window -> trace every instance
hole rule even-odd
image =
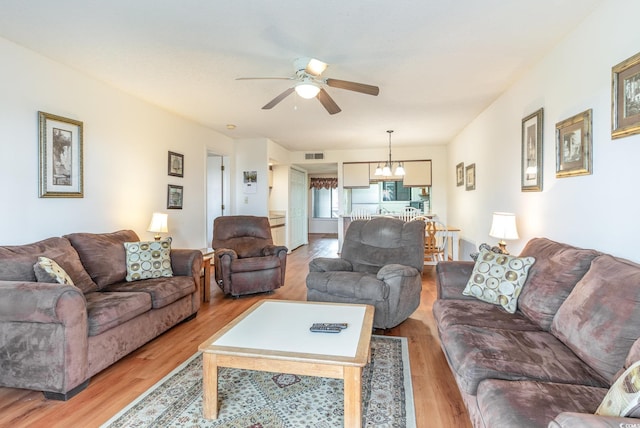
[[[312,208],[313,218],[338,218],[338,193],[337,189],[331,189],[319,188],[321,189],[312,188]]]

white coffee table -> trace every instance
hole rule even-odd
[[[369,360],[374,308],[368,305],[263,300],[257,303],[198,347],[203,353],[203,411],[205,419],[216,419],[218,415],[218,367],[227,367],[301,375],[344,379],[344,427],[360,427],[362,415],[361,377],[363,368]],[[314,333],[309,331],[309,327],[316,322],[348,322],[348,328],[339,333]]]

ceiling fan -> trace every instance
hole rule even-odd
[[[295,91],[302,97],[308,99],[313,98],[317,98],[329,114],[335,114],[341,111],[339,107],[326,91],[323,87],[325,85],[331,87],[353,91],[375,96],[379,95],[379,88],[376,86],[343,80],[328,78],[321,78],[321,74],[326,70],[328,64],[314,58],[308,58],[304,57],[294,60],[294,67],[295,75],[290,77],[243,77],[235,79],[237,80],[260,80],[264,79],[287,80],[296,81],[295,85],[289,88],[277,96],[261,108],[264,109],[271,109],[292,93]]]

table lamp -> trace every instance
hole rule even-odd
[[[160,233],[167,233],[168,231],[167,222],[168,218],[168,214],[155,212],[153,213],[151,221],[148,227],[147,231],[155,233],[154,238],[158,242],[161,238]]]
[[[500,248],[505,254],[509,254],[506,249],[506,244],[505,240],[511,240],[520,239],[517,231],[515,214],[502,212],[494,212],[491,228],[489,234],[492,237],[500,239],[498,244]]]

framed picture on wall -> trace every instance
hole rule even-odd
[[[475,190],[476,186],[476,170],[475,163],[467,166],[466,169],[465,173],[466,177],[466,188],[465,188],[467,191],[471,190]]]
[[[177,153],[169,151],[168,154],[168,176],[184,177],[184,155]]]
[[[640,133],[640,52],[632,57],[618,64],[612,68],[612,138],[619,138]]]
[[[543,155],[543,109],[541,108],[523,119],[522,124],[521,135],[522,139],[521,144],[521,191],[542,191]]]
[[[167,209],[183,209],[183,186],[168,184],[167,203]]]
[[[464,164],[463,162],[456,164],[456,184],[459,188],[459,186],[463,186],[465,182],[464,169]]]
[[[39,130],[39,198],[83,198],[83,122],[43,112],[38,112]]]
[[[592,173],[592,110],[590,109],[556,124],[556,177],[565,177],[583,175],[588,175]]]

